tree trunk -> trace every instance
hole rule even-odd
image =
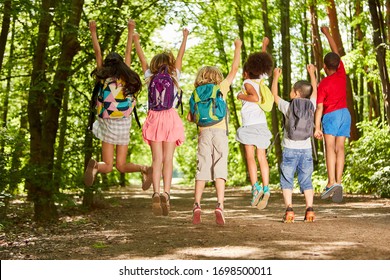
[[[217,47],[219,52],[221,64],[224,66],[224,77],[229,70],[229,65],[227,60],[227,56],[224,47],[224,39],[221,33],[221,28],[218,22],[219,18],[218,15],[218,11],[216,7],[215,8],[217,15],[216,20],[213,20],[212,27],[214,31],[216,37]],[[230,90],[228,94],[228,99],[227,101],[229,109],[230,119],[233,123],[235,130],[237,130],[240,126],[239,118],[238,115],[235,102],[235,96],[231,86],[230,85]],[[246,165],[245,151],[243,144],[240,144],[240,153],[242,158],[242,162]],[[216,4],[213,2],[214,6]]]
[[[311,16],[311,23],[312,41],[313,63],[316,65],[317,69],[317,82],[319,82],[321,78],[320,76],[320,72],[323,67],[323,49],[322,47],[320,35],[318,22],[317,5],[317,0],[312,0],[311,2],[310,0],[309,8]]]
[[[338,53],[339,51],[340,56],[344,56],[345,52],[343,46],[339,29],[338,21],[335,4],[334,0],[329,0],[327,7],[327,12],[329,20],[330,29],[333,37],[338,48]],[[356,113],[355,113],[351,81],[347,74],[347,105],[351,115],[351,130],[350,141],[358,140],[359,136],[358,131],[356,125]]]
[[[272,133],[274,137],[275,154],[277,159],[278,167],[280,167],[282,160],[282,152],[280,132],[279,124],[278,110],[276,106],[276,104],[271,111],[272,123]],[[271,54],[275,53],[274,52],[274,47],[272,30],[270,27],[268,17],[268,7],[267,0],[263,0],[262,3],[262,15],[264,32],[264,36],[268,37],[269,39],[268,52]]]
[[[60,128],[58,140],[58,145],[56,153],[56,160],[54,166],[54,176],[53,176],[55,184],[54,185],[55,192],[59,193],[62,182],[62,164],[64,152],[65,143],[65,139],[67,127],[68,108],[69,98],[69,86],[66,86],[66,89],[64,93],[63,99],[62,110],[62,114],[60,124]]]
[[[0,73],[1,73],[3,62],[4,55],[8,36],[10,25],[11,19],[12,5],[12,1],[10,0],[5,0],[3,6],[2,28],[0,36]]]
[[[390,42],[390,0],[386,0],[386,18],[387,34],[387,44],[389,44]]]
[[[290,1],[286,0],[281,0],[281,26],[282,48],[282,59],[283,85],[282,98],[286,100],[289,98],[289,91],[291,87],[291,52],[290,29],[289,31],[290,23],[290,10],[289,12],[290,5]]]
[[[42,127],[41,114],[43,106],[43,99],[45,92],[45,55],[48,43],[50,25],[53,19],[53,15],[57,2],[56,0],[42,1],[42,12],[39,25],[39,29],[36,47],[34,53],[33,66],[28,101],[28,115],[30,131],[30,152],[29,171],[27,175],[26,182],[29,197],[34,203],[35,219],[40,222],[57,220],[57,211],[53,200],[51,187],[46,183],[51,182],[47,175],[47,166],[43,166],[41,153],[42,135]]]
[[[376,59],[378,64],[382,86],[382,93],[383,93],[385,117],[389,126],[390,126],[390,85],[387,66],[386,63],[386,35],[384,25],[382,13],[380,9],[380,1],[376,0],[369,0],[369,8],[371,16],[374,32],[373,36],[374,42],[374,48],[376,51]]]
[[[71,4],[70,16],[65,26],[62,41],[61,52],[51,88],[46,91],[48,100],[46,108],[42,108],[37,104],[38,96],[44,94],[40,85],[44,76],[44,52],[48,43],[49,30],[52,19],[53,10],[55,9],[56,1],[54,0],[49,3],[44,1],[42,6],[44,12],[41,19],[37,48],[35,53],[36,57],[34,63],[28,109],[31,134],[31,142],[30,146],[31,158],[30,162],[34,168],[35,178],[29,177],[30,192],[34,201],[35,219],[40,222],[45,222],[57,220],[57,213],[53,198],[55,182],[53,180],[54,148],[58,126],[59,114],[66,82],[69,76],[72,62],[75,55],[79,49],[79,44],[77,40],[77,34],[84,0],[73,0]],[[44,116],[42,120],[40,118],[40,112]]]

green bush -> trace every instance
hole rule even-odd
[[[360,139],[351,143],[350,149],[347,153],[344,180],[346,185],[350,191],[358,193],[368,193],[377,194],[383,197],[389,197],[390,193],[390,139],[389,128],[387,124],[377,124],[374,122],[363,122],[358,124],[358,127],[362,135]]]

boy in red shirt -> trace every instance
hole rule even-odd
[[[343,188],[341,183],[344,166],[345,158],[344,146],[346,138],[350,136],[351,117],[347,107],[346,86],[347,80],[344,65],[340,58],[336,44],[327,27],[322,27],[321,30],[327,38],[331,48],[332,52],[328,53],[324,58],[324,69],[327,75],[320,83],[318,87],[317,109],[315,115],[315,131],[314,135],[317,139],[321,139],[324,135],[326,152],[326,162],[328,177],[328,182],[324,191],[321,195],[322,200],[332,196],[333,202],[341,202],[343,198]],[[321,130],[321,124],[322,122],[323,132]]]

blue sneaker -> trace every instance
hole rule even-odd
[[[257,203],[257,207],[260,211],[261,210],[267,207],[269,196],[270,198],[270,191],[268,186],[264,186],[263,188],[264,194],[262,198],[258,204]]]
[[[262,186],[257,182],[252,186],[252,198],[251,205],[252,207],[256,207],[256,206],[259,202],[264,193],[263,190]]]
[[[321,199],[326,199],[333,195],[336,191],[339,192],[341,190],[342,193],[342,189],[341,185],[335,184],[330,187],[326,187],[324,191],[321,195]]]
[[[332,201],[336,203],[341,203],[343,199],[343,189],[342,185],[336,184],[335,187],[336,188],[332,197]]]

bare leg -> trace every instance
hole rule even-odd
[[[344,167],[345,159],[345,152],[344,148],[346,137],[336,137],[336,145],[335,149],[336,157],[336,162],[335,166],[336,168],[335,174],[336,178],[336,183],[341,185],[342,180],[342,176]]]
[[[283,189],[282,192],[283,192],[283,196],[285,205],[286,208],[290,206],[291,208],[292,206],[292,190],[290,189]]]
[[[194,204],[197,203],[200,205],[201,200],[203,192],[205,187],[206,181],[202,180],[196,180],[195,185],[194,203]]]
[[[219,207],[222,209],[224,209],[224,203],[225,185],[225,180],[221,178],[217,178],[215,181],[215,185],[217,194],[217,203],[219,203]]]
[[[118,171],[122,173],[141,172],[143,166],[141,165],[131,163],[127,163],[126,160],[128,149],[128,145],[117,145],[116,148],[116,167]]]
[[[259,162],[262,180],[263,186],[268,186],[269,184],[269,167],[266,155],[266,150],[264,149],[259,149],[258,147],[257,152],[257,157]]]
[[[114,148],[114,145],[103,141],[102,144],[102,159],[103,161],[98,163],[98,172],[101,173],[108,173],[112,171],[113,169]]]
[[[258,180],[257,171],[257,166],[256,161],[254,155],[254,151],[255,147],[251,145],[245,145],[245,153],[247,164],[248,171],[252,187]]]
[[[314,193],[313,189],[307,189],[309,190],[305,190],[304,193],[306,204],[306,210],[309,207],[313,207],[313,199]]]
[[[173,159],[174,153],[176,146],[175,142],[163,142],[162,146],[163,150],[163,165],[162,170],[163,176],[164,192],[170,193],[173,171]]]
[[[335,184],[336,180],[335,176],[336,172],[335,173],[336,163],[336,151],[335,153],[336,147],[336,137],[332,135],[326,134],[324,134],[326,150],[326,162],[328,177],[328,182],[327,187],[329,187]]]
[[[162,169],[163,155],[163,151],[162,142],[154,142],[152,141],[150,145],[152,153],[152,157],[153,177],[153,188],[154,192],[160,193],[160,184]]]

